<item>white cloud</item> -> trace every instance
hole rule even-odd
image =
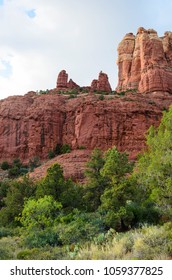
[[[128,32],[135,32],[139,26],[144,26],[147,28],[158,28],[158,24],[169,31],[171,25],[171,4],[170,0],[164,0],[166,3],[165,7],[158,8],[158,3],[164,2],[160,0],[153,1],[145,0],[136,1],[116,0],[44,0],[4,0],[4,5],[0,5],[0,69],[5,69],[2,61],[6,61],[10,65],[12,70],[11,75],[6,77],[0,74],[0,98],[16,94],[23,94],[30,90],[35,90],[51,88],[55,87],[57,74],[61,69],[66,69],[70,77],[76,82],[81,85],[89,85],[92,79],[96,78],[100,70],[108,73],[111,84],[114,89],[117,82],[117,69],[116,65],[117,51],[117,46],[124,35]],[[160,15],[159,10],[161,10],[161,17],[156,18],[156,11]]]

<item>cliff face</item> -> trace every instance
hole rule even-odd
[[[157,91],[163,91],[167,92],[172,93],[172,32],[165,32],[164,37],[158,37],[157,32],[152,29],[145,30],[144,28],[139,28],[136,37],[131,33],[126,34],[126,35],[121,42],[118,47],[118,59],[117,63],[119,68],[119,79],[117,89],[117,91],[120,91],[128,89],[135,89],[142,93]]]
[[[69,95],[58,94],[58,90],[65,90],[76,88],[80,91],[82,89],[70,79],[68,83],[68,75],[65,70],[61,71],[58,76],[56,88],[47,94],[38,95],[32,91],[24,96],[13,96],[0,101],[0,162],[7,160],[11,161],[15,158],[20,158],[25,163],[37,155],[41,159],[47,159],[49,150],[54,149],[57,144],[69,144],[73,150],[77,150],[83,145],[88,153],[96,147],[105,150],[115,145],[119,150],[128,152],[131,159],[135,159],[137,155],[145,146],[145,134],[151,124],[158,125],[162,115],[162,111],[168,108],[172,102],[172,33],[167,31],[162,39],[158,37],[156,31],[139,28],[137,35],[135,36],[131,33],[127,34],[119,45],[118,50],[119,56],[118,60],[119,70],[119,76],[118,91],[129,89],[137,89],[138,93],[127,92],[125,96],[111,95],[111,88],[108,80],[108,76],[101,71],[97,80],[93,80],[91,87],[86,87],[91,92],[77,95],[74,99],[70,99]],[[104,100],[100,100],[100,95],[92,93],[94,90],[105,91],[110,94],[104,96]],[[75,154],[71,162],[71,167],[75,159]],[[78,152],[77,157],[82,155]],[[85,153],[82,157],[86,158]],[[66,158],[67,163],[70,160]]]
[[[63,108],[64,100],[58,95],[44,96],[46,95],[38,96],[30,96],[26,95],[24,96],[20,96],[10,97],[6,99],[0,101],[0,159],[8,159],[10,160],[19,156],[22,160],[31,158],[36,155],[41,156],[39,157],[44,158],[50,148],[53,147],[54,143],[60,143],[62,136],[63,126],[65,119],[65,114]]]
[[[156,125],[159,123],[163,109],[168,107],[172,102],[172,96],[163,93],[150,96],[136,95],[129,94],[125,97],[105,96],[105,100],[101,101],[98,95],[79,96],[73,99],[57,94],[50,94],[38,96],[36,94],[21,96],[10,97],[0,101],[0,160],[10,160],[19,156],[23,161],[27,161],[35,156],[39,156],[42,159],[47,159],[48,151],[53,148],[59,143],[67,143],[71,145],[73,149],[77,149],[82,146],[89,150],[98,147],[104,150],[115,145],[122,151],[127,151],[131,158],[135,158],[136,154],[145,146],[145,133],[152,123]]]

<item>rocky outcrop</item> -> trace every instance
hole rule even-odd
[[[117,91],[121,91],[129,89],[135,89],[142,93],[145,93],[157,91],[162,91],[172,93],[172,32],[165,32],[164,37],[158,37],[157,32],[151,28],[147,30],[143,28],[139,28],[136,37],[131,33],[126,34],[121,42],[118,47],[118,59],[117,63],[119,68],[118,81]]]
[[[116,145],[119,150],[128,152],[131,158],[135,158],[138,153],[145,147],[145,133],[152,123],[157,125],[161,119],[162,111],[172,103],[172,96],[165,93],[148,95],[136,94],[121,97],[107,95],[103,101],[99,99],[99,95],[91,95],[70,99],[66,96],[57,94],[31,95],[9,97],[0,101],[0,163],[4,160],[12,161],[12,159],[20,157],[22,161],[28,161],[37,155],[41,159],[47,159],[49,150],[53,149],[58,144],[68,143],[74,150],[83,146],[87,149],[91,150],[98,147],[104,150]]]
[[[106,74],[101,71],[99,74],[98,80],[94,79],[91,84],[91,91],[101,91],[110,93],[112,90],[112,89],[109,82],[107,74]]]
[[[81,87],[75,83],[71,78],[67,84],[67,88],[71,90],[74,89],[78,89]]]
[[[80,88],[79,85],[77,85],[71,78],[68,82],[68,75],[65,70],[62,70],[58,75],[57,79],[56,90],[60,91],[61,90],[65,90],[78,89]]]
[[[47,170],[51,165],[55,163],[59,163],[62,167],[63,169],[63,173],[65,178],[71,178],[76,181],[81,183],[85,180],[84,172],[86,168],[86,164],[89,160],[91,151],[89,150],[75,150],[70,153],[60,155],[52,159],[47,161],[40,166],[34,169],[34,171],[29,173],[29,177],[35,179],[33,180],[38,180],[45,176],[46,176]]]
[[[166,32],[163,38],[159,38],[155,30],[140,28],[136,36],[131,33],[127,34],[119,45],[118,50],[119,55],[118,59],[119,71],[119,76],[118,91],[129,89],[137,89],[140,93],[127,92],[126,96],[111,95],[111,87],[108,80],[108,76],[104,73],[100,72],[98,79],[93,81],[91,87],[86,87],[80,88],[76,83],[71,80],[68,81],[68,75],[65,70],[61,71],[58,76],[56,88],[47,92],[46,94],[39,95],[34,92],[30,92],[24,96],[15,96],[0,100],[0,162],[7,160],[11,162],[14,158],[20,158],[23,162],[27,162],[31,159],[36,156],[43,160],[48,158],[48,152],[56,147],[57,144],[69,144],[73,149],[72,153],[58,157],[57,161],[64,167],[66,177],[72,176],[77,177],[82,180],[83,173],[89,152],[96,147],[106,150],[114,145],[121,151],[126,151],[129,155],[131,159],[136,159],[137,155],[145,148],[145,134],[151,124],[157,126],[160,122],[163,110],[168,109],[172,102],[172,32]],[[78,89],[79,94],[69,98],[69,95],[58,94],[59,91],[66,91],[72,89]],[[110,94],[104,95],[102,100],[98,94],[88,94],[93,91],[104,91]],[[83,151],[78,151],[82,148],[86,149]]]
[[[68,76],[68,75],[65,70],[62,70],[58,75],[57,79],[57,83],[56,88],[60,90],[61,89],[67,88]]]
[[[44,95],[36,96],[38,95],[30,96],[26,95],[24,96],[19,96],[9,97],[0,101],[0,160],[7,159],[12,161],[12,159],[20,157],[21,159],[26,161],[37,155],[41,158],[44,158],[49,150],[54,147],[54,143],[61,143],[62,139],[63,127],[65,119],[64,99],[59,95]]]

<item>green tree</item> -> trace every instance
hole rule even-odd
[[[127,173],[131,173],[131,172],[133,168],[133,164],[129,162],[128,157],[126,153],[122,153],[118,151],[116,147],[112,147],[114,148],[108,150],[105,154],[105,163],[102,169],[101,170],[101,174],[103,177],[107,177],[110,181],[112,185],[121,181],[122,178],[126,176]]]
[[[134,186],[133,181],[129,176],[133,168],[133,164],[129,162],[128,158],[126,153],[120,153],[115,146],[114,148],[108,150],[105,154],[104,159],[105,157],[105,162],[100,172],[104,179],[106,177],[107,184],[105,189],[103,193],[100,198],[101,202],[99,209],[104,215],[105,222],[107,226],[120,230],[125,228],[131,226],[134,215],[127,206],[128,202],[132,200],[134,196],[135,190]]]
[[[54,226],[57,220],[60,213],[62,207],[61,203],[55,201],[52,196],[45,196],[37,200],[32,198],[26,201],[21,215],[18,219],[24,227],[25,231],[23,235],[25,245],[29,247],[42,247],[46,245],[55,246],[59,245],[59,241],[58,234]]]
[[[54,224],[56,218],[57,218],[62,207],[60,203],[54,200],[55,199],[51,196],[44,196],[43,198],[39,198],[38,200],[34,199],[30,199],[25,202],[21,217],[19,219],[22,225],[29,231],[31,231],[35,229],[38,230],[44,230],[45,228],[52,227]]]
[[[79,207],[79,208],[83,205],[82,196],[83,191],[81,186],[79,186],[70,179],[65,179],[63,175],[63,171],[61,166],[59,164],[55,163],[49,168],[48,168],[46,177],[39,181],[37,185],[36,196],[38,198],[43,197],[46,195],[50,195],[56,200],[62,203],[63,207],[65,211],[70,211],[75,208]]]
[[[64,211],[66,212],[70,212],[74,209],[83,209],[83,198],[82,200],[83,194],[83,188],[82,186],[77,184],[70,179],[69,179],[65,181],[65,186],[61,192],[61,193],[59,196],[59,201],[62,203]]]
[[[16,225],[15,218],[16,217],[20,214],[23,208],[24,203],[24,199],[35,195],[35,186],[33,182],[30,178],[26,176],[21,180],[19,181],[15,180],[9,181],[7,188],[5,191],[7,196],[3,198],[4,205],[0,211],[0,225],[4,225],[5,226],[11,224],[12,224]]]
[[[43,197],[46,195],[51,195],[56,200],[58,200],[61,193],[65,185],[65,180],[63,175],[63,171],[61,167],[58,163],[56,163],[49,167],[47,171],[47,175],[38,183],[36,194],[37,197]]]
[[[5,202],[4,199],[7,195],[8,190],[10,186],[10,181],[8,180],[6,181],[4,181],[0,182],[0,209],[5,206]]]
[[[161,208],[162,212],[172,215],[172,152],[172,108],[171,106],[169,112],[164,112],[163,117],[160,124],[158,128],[150,127],[147,137],[147,149],[144,153],[140,158],[136,167],[135,175],[141,192],[149,200],[154,202],[157,206]]]
[[[103,177],[100,172],[104,165],[104,160],[102,151],[100,149],[96,148],[92,153],[90,160],[87,164],[87,169],[85,173],[87,178],[88,183],[85,185],[84,190],[85,193],[83,197],[84,203],[85,201],[85,206],[87,211],[95,211],[99,206],[101,202],[100,203],[100,198],[104,191],[107,184],[106,178]]]

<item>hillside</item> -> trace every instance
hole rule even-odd
[[[80,87],[72,79],[68,79],[68,75],[65,70],[61,70],[57,78],[56,88],[37,92],[30,92],[22,96],[12,96],[0,101],[0,259],[36,260],[96,260],[100,259],[111,260],[172,260],[172,127],[172,33],[167,31],[163,37],[159,38],[155,30],[139,28],[136,36],[130,33],[126,35],[119,45],[118,52],[119,81],[116,90],[112,90],[106,73],[100,72],[98,78],[93,80],[89,86]],[[150,274],[149,266],[146,275]],[[29,176],[22,176],[29,172]]]

